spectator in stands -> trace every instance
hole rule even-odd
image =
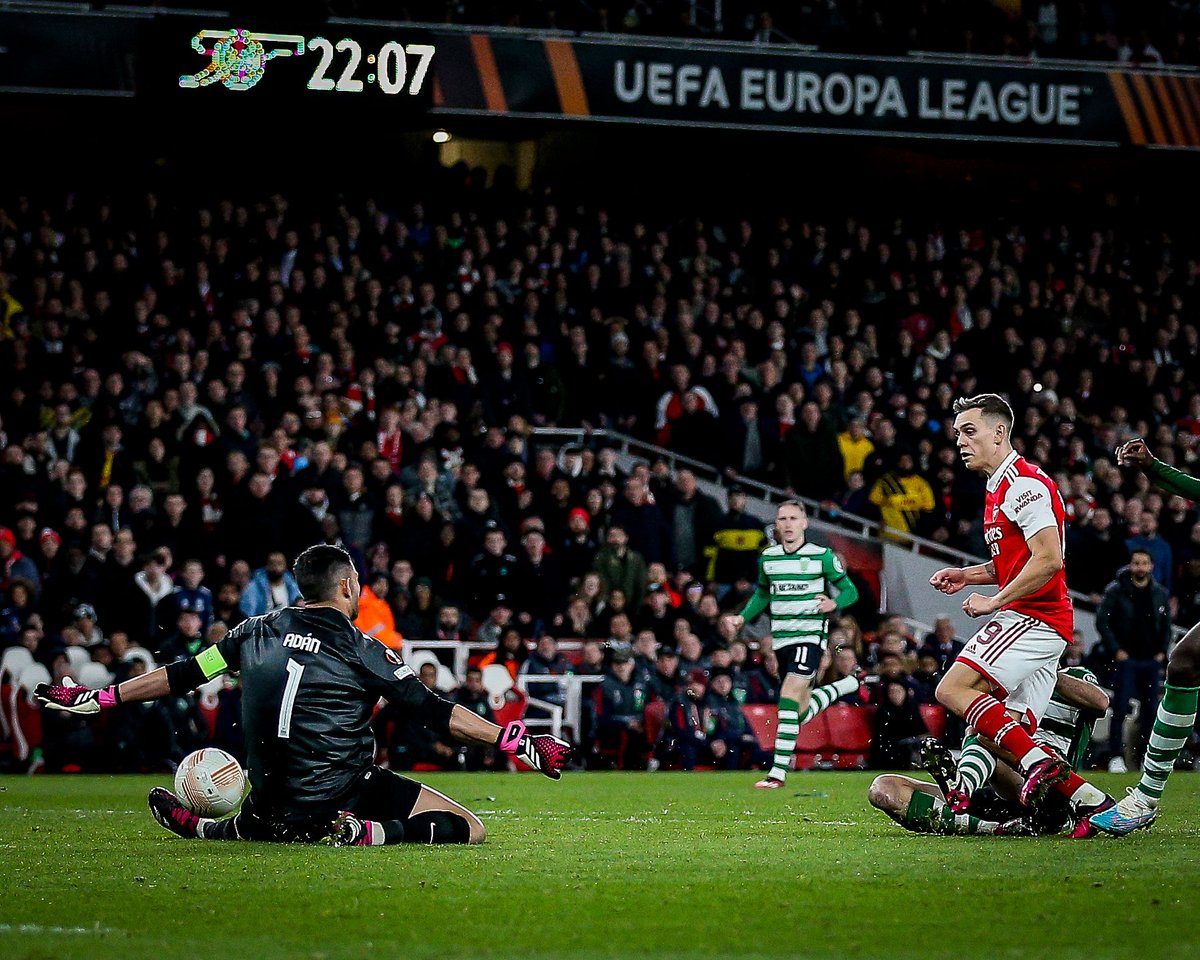
[[[911,452],[903,451],[898,455],[895,468],[884,473],[874,484],[870,493],[870,499],[880,510],[886,536],[899,542],[907,542],[909,534],[917,533],[919,527],[934,508],[933,492],[928,482],[916,472],[914,458]]]
[[[195,610],[183,609],[177,612],[174,631],[165,638],[155,651],[154,656],[157,663],[164,665],[193,657],[204,648],[204,636],[200,614]]]
[[[872,767],[904,770],[916,766],[920,739],[927,734],[927,729],[920,715],[916,698],[910,686],[904,682],[884,681],[881,685],[882,694],[875,717],[875,729],[871,745],[870,762]]]
[[[874,445],[866,431],[866,424],[862,417],[851,417],[846,430],[838,435],[838,445],[842,456],[844,474],[848,484],[852,475],[858,473],[860,475],[867,458],[874,451]]]
[[[770,760],[770,754],[761,748],[745,715],[738,700],[733,696],[733,680],[729,667],[713,667],[705,704],[713,728],[708,738],[708,747],[717,766],[722,769],[735,770],[747,765],[757,768]]]
[[[598,551],[593,569],[598,573],[605,593],[620,589],[630,607],[635,610],[641,607],[646,585],[647,575],[646,561],[641,554],[632,548],[625,527],[615,521],[608,529],[605,546]],[[600,611],[593,610],[594,617]],[[585,591],[587,586],[587,577],[585,577]]]
[[[923,657],[929,654],[935,657],[938,663],[937,671],[943,675],[965,644],[957,638],[953,622],[949,617],[941,616],[935,619],[933,631],[927,634],[919,651],[919,656]]]
[[[487,617],[479,626],[476,632],[475,641],[481,645],[496,645],[503,631],[510,626],[514,611],[504,602],[494,607],[489,613]]]
[[[765,481],[776,474],[778,468],[779,446],[778,427],[762,417],[758,402],[753,395],[745,395],[738,402],[736,416],[725,421],[724,432],[725,447],[723,465],[737,475],[761,481]],[[703,454],[695,459],[707,459]]]
[[[522,548],[513,576],[513,595],[519,621],[534,633],[540,633],[556,613],[561,610],[564,590],[562,575],[557,559],[548,550],[543,530],[532,526],[523,533],[521,541]]]
[[[595,727],[597,749],[601,755],[611,757],[618,769],[638,769],[644,767],[647,748],[643,713],[646,699],[646,692],[633,678],[635,666],[632,651],[618,649],[613,651],[610,674],[600,684]]]
[[[468,666],[463,682],[454,693],[452,698],[453,702],[462,706],[486,720],[490,722],[496,722],[490,706],[487,692],[483,685],[482,670],[475,666]],[[482,747],[465,747],[460,744],[457,748],[462,758],[462,768],[469,771],[492,769],[495,764],[495,752],[492,748]]]
[[[1068,529],[1068,551],[1072,560],[1067,569],[1069,587],[1089,595],[1093,602],[1098,603],[1103,590],[1110,581],[1115,571],[1127,563],[1129,550],[1114,525],[1110,511],[1104,507],[1097,507],[1090,514],[1086,523],[1072,524]]]
[[[679,670],[679,655],[674,647],[664,644],[659,646],[656,653],[654,673],[646,686],[647,698],[652,699],[656,698],[669,704],[679,692],[681,681]]]
[[[748,497],[744,488],[737,483],[727,487],[728,511],[720,522],[713,537],[714,555],[708,570],[707,579],[716,581],[726,591],[742,580],[753,584],[757,578],[758,556],[766,540],[763,522],[747,512]]]
[[[493,664],[498,664],[506,668],[515,682],[517,676],[528,655],[527,647],[518,630],[514,627],[509,627],[503,631],[496,649],[483,657],[478,664],[483,668]]]
[[[809,401],[801,407],[799,421],[785,436],[781,453],[785,484],[789,491],[812,500],[831,500],[842,488],[845,472],[837,436],[833,429],[823,418],[817,403]]]
[[[678,470],[675,479],[675,494],[671,499],[667,508],[675,554],[675,561],[679,568],[686,569],[697,575],[701,574],[707,561],[704,553],[721,523],[720,509],[713,498],[699,490],[694,473],[687,468]]]
[[[1131,555],[1136,551],[1143,551],[1153,559],[1153,579],[1170,594],[1173,582],[1174,557],[1171,545],[1158,533],[1158,517],[1153,511],[1144,510],[1138,519],[1136,528],[1130,527],[1131,536],[1126,539],[1125,544]]]
[[[567,535],[559,551],[562,576],[566,583],[573,586],[591,569],[599,548],[599,544],[591,529],[591,517],[583,507],[574,507],[568,514],[567,526],[568,530]]]
[[[0,585],[5,587],[12,579],[20,579],[32,584],[39,584],[41,580],[35,562],[17,549],[16,538],[12,530],[7,527],[0,527]]]
[[[612,526],[621,526],[627,534],[630,549],[637,552],[647,564],[659,562],[674,567],[674,558],[671,530],[666,518],[651,494],[645,479],[636,475],[625,480],[621,497],[614,503],[611,513]],[[641,603],[639,594],[635,607]],[[626,593],[631,602],[635,599]]]
[[[181,610],[194,610],[200,617],[202,630],[206,632],[213,621],[213,597],[209,588],[203,585],[204,567],[198,559],[189,559],[184,562],[178,579],[171,594],[161,601],[156,612],[156,618],[160,618],[165,623],[174,623]]]
[[[281,552],[276,551],[268,554],[265,565],[254,572],[251,582],[242,594],[240,605],[243,612],[247,617],[257,616],[295,604],[301,595],[294,578],[288,568],[286,556]]]
[[[396,630],[394,614],[388,602],[389,582],[387,574],[378,574],[372,577],[371,583],[362,585],[359,602],[359,613],[354,625],[365,634],[375,639],[392,650],[400,651],[403,647],[403,636]]]
[[[490,520],[486,526],[482,551],[471,562],[470,581],[473,586],[473,601],[470,609],[473,617],[484,619],[490,610],[501,604],[515,604],[515,576],[517,564],[516,557],[507,551],[507,540],[499,524]]]
[[[1131,747],[1134,755],[1140,757],[1148,742],[1160,693],[1162,674],[1171,635],[1169,599],[1166,589],[1153,578],[1153,559],[1148,550],[1136,549],[1131,553],[1130,562],[1106,589],[1096,617],[1096,625],[1101,637],[1101,651],[1114,662],[1115,692],[1109,743],[1111,772],[1125,772],[1123,722],[1129,710],[1130,700],[1136,696],[1140,702],[1141,736],[1139,743]]]
[[[694,669],[686,674],[686,687],[668,705],[663,726],[655,752],[662,765],[678,766],[684,770],[693,770],[698,763],[711,759],[712,754],[708,747],[708,724],[709,716],[705,700],[707,689],[706,672],[702,669]]]

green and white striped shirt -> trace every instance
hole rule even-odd
[[[858,593],[844,568],[831,549],[816,544],[804,543],[789,554],[780,543],[766,548],[759,557],[757,587],[741,614],[748,623],[769,607],[775,648],[802,642],[827,642],[829,614],[818,611],[818,595],[833,596],[840,610],[848,607],[858,600]]]
[[[1049,745],[1071,764],[1073,769],[1079,769],[1090,743],[1092,728],[1097,715],[1070,702],[1056,690],[1052,696],[1044,716],[1034,737],[1035,741]],[[1086,667],[1070,667],[1059,672],[1098,686],[1099,682],[1095,675]]]

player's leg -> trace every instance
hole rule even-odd
[[[813,682],[823,651],[821,643],[796,643],[777,649],[780,666],[785,672],[780,694],[773,763],[768,775],[755,785],[759,788],[777,788],[786,781],[801,723],[801,716],[808,710],[812,696]]]
[[[351,809],[338,820],[330,840],[336,845],[377,845],[401,843],[439,844],[444,843],[482,843],[486,837],[486,830],[481,820],[471,811],[437,791],[387,770],[375,768],[365,774],[359,796],[350,805]]]
[[[800,711],[799,721],[800,725],[807,723],[841,698],[860,690],[861,684],[857,677],[849,676],[825,685],[817,687],[811,691],[811,696],[807,706]]]
[[[1147,826],[1156,818],[1158,805],[1168,778],[1195,725],[1200,694],[1200,624],[1192,628],[1173,650],[1168,661],[1167,678],[1162,697],[1157,709],[1139,783],[1113,809],[1096,814],[1089,818],[1090,825],[1108,832],[1122,834]]]
[[[907,830],[918,833],[999,835],[1005,832],[1003,824],[963,814],[956,814],[945,804],[941,792],[935,784],[897,775],[883,775],[873,780],[868,793],[869,802]]]
[[[148,800],[152,813],[160,825],[182,837],[212,840],[259,840],[266,841],[277,839],[255,813],[251,796],[247,796],[240,811],[234,816],[219,820],[201,818],[190,810],[170,791],[161,787],[151,789]]]
[[[1085,814],[1114,803],[1105,794],[1074,773],[1066,763],[1038,746],[1016,718],[1011,717],[996,695],[1005,696],[1039,671],[1055,665],[1066,643],[1041,621],[1003,610],[969,642],[940,683],[937,692],[938,701],[981,733],[1011,753],[1026,781],[1021,798],[1026,805],[1036,805],[1051,788],[1067,797],[1073,808]]]
[[[971,796],[984,785],[993,782],[999,758],[1011,767],[1016,767],[1015,758],[1000,745],[980,735],[971,728],[964,742],[958,765],[958,780],[947,795],[947,802],[955,812],[966,812]],[[1004,703],[1009,716],[1027,725],[1031,735],[1047,709],[1057,682],[1057,663],[1046,663],[1012,690]],[[1019,788],[1013,799],[1019,795]]]

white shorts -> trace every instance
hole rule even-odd
[[[1028,615],[1002,610],[971,639],[957,658],[991,681],[996,686],[998,698],[1007,699],[1007,707],[1020,713],[1029,713],[1036,722],[1041,722],[1056,685],[1058,662],[1067,644],[1059,633],[1042,621]]]

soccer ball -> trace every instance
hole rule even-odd
[[[178,766],[175,777],[175,792],[183,804],[196,814],[206,818],[217,818],[234,811],[241,803],[245,790],[245,774],[237,760],[225,751],[214,748],[205,748],[189,754]]]

